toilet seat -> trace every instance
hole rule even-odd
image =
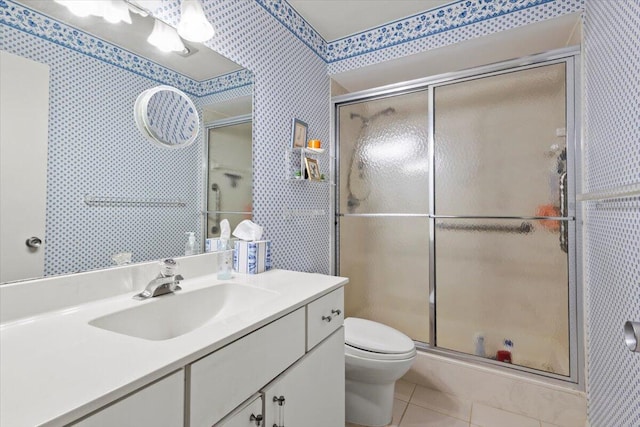
[[[364,319],[350,317],[344,320],[345,334],[345,353],[368,359],[383,360],[398,360],[412,358],[415,354],[415,343],[408,337],[402,333],[388,326],[379,323]]]
[[[384,361],[405,360],[414,358],[416,354],[415,348],[407,353],[381,353],[363,350],[352,346],[348,344],[345,344],[345,355],[358,357],[363,359]]]

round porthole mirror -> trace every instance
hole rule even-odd
[[[137,127],[144,136],[156,145],[165,148],[183,148],[192,144],[198,136],[200,125],[198,112],[192,100],[183,92],[173,87],[163,85],[146,90],[139,95],[134,106],[134,117]]]

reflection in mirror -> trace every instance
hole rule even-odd
[[[122,253],[132,253],[132,263],[184,255],[185,232],[195,231],[198,247],[203,248],[207,206],[203,190],[207,184],[207,175],[203,165],[207,156],[206,137],[202,120],[198,123],[199,135],[193,144],[183,150],[166,150],[148,143],[136,128],[132,113],[136,97],[145,90],[161,85],[169,85],[186,93],[192,100],[201,118],[209,105],[223,106],[225,101],[251,97],[253,77],[251,73],[200,44],[185,42],[189,53],[162,53],[145,41],[153,27],[153,18],[131,14],[132,24],[112,25],[97,17],[78,18],[72,15],[62,6],[54,2],[25,0],[7,1],[0,21],[2,61],[2,102],[4,107],[9,95],[27,102],[22,108],[1,108],[2,188],[0,203],[2,282],[103,268],[114,265],[113,256]],[[24,83],[4,72],[5,55],[18,59],[14,74],[27,79]],[[5,163],[15,165],[13,178],[5,179]],[[36,173],[26,175],[27,165],[40,164],[30,169],[43,172],[39,185]],[[21,270],[5,277],[6,265],[20,266]],[[40,247],[27,247],[32,236],[42,240]],[[22,147],[22,159],[4,156]],[[246,174],[238,183],[251,182],[250,162]],[[39,150],[31,149],[31,142],[41,141]],[[26,207],[15,201],[34,202]],[[5,191],[4,183],[14,186],[10,191]],[[18,118],[4,115],[9,112],[19,114]],[[35,269],[21,268],[35,262]],[[14,216],[4,214],[11,209],[17,212]],[[15,230],[11,238],[4,230]],[[12,86],[23,91],[8,91]],[[38,220],[44,225],[38,232]],[[220,164],[233,162],[225,158]]]
[[[207,165],[208,174],[207,195],[207,215],[205,236],[210,237],[218,237],[220,233],[220,221],[225,218],[229,220],[232,232],[239,222],[245,219],[252,219],[252,138],[251,97],[242,97],[235,100],[208,106],[204,111],[207,130],[207,144],[208,148]]]

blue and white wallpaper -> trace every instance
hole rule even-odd
[[[0,28],[2,32],[2,49],[52,65],[51,98],[47,212],[46,259],[46,274],[68,273],[111,264],[110,255],[120,251],[133,251],[135,261],[183,253],[186,230],[200,233],[204,186],[202,168],[204,145],[201,141],[184,150],[163,150],[152,146],[140,136],[132,120],[133,103],[139,93],[160,83],[173,85],[194,96],[196,105],[247,95],[254,86],[254,220],[264,226],[266,237],[272,239],[274,267],[329,273],[329,216],[286,219],[284,213],[292,209],[315,207],[325,209],[329,202],[329,184],[285,182],[284,152],[290,145],[291,118],[297,117],[309,124],[309,137],[329,141],[329,82],[325,62],[253,0],[205,1],[205,9],[219,36],[210,42],[210,47],[251,70],[197,84],[152,63],[137,66],[143,59],[30,11],[13,2],[0,0]],[[86,194],[100,196],[183,199],[188,201],[186,207],[130,207],[88,206],[83,202]],[[171,23],[176,20],[179,3],[166,0],[160,13]],[[323,170],[328,171],[329,160],[327,155],[320,163]]]
[[[200,84],[73,29],[32,13],[6,13],[13,2],[0,0],[0,18],[3,24],[5,46],[28,55],[36,48],[54,61],[62,74],[81,68],[96,69],[86,83],[91,90],[66,91],[67,87],[80,87],[80,81],[59,82],[60,102],[75,106],[74,95],[107,100],[113,92],[108,86],[122,81],[117,76],[134,74],[139,80],[120,91],[130,93],[132,103],[139,92],[158,83],[171,84],[196,97],[199,105],[212,99],[223,99],[246,93],[254,82],[254,219],[265,227],[267,237],[273,240],[273,267],[329,273],[329,183],[285,181],[284,151],[290,146],[290,122],[295,117],[309,123],[309,137],[329,143],[329,74],[351,69],[577,11],[583,7],[583,0],[476,0],[456,1],[447,6],[327,44],[284,0],[204,0],[204,10],[218,33],[207,45],[251,71]],[[66,118],[69,123],[57,144],[63,147],[73,135],[78,146],[66,152],[53,141],[50,160],[74,171],[75,175],[67,177],[50,176],[51,198],[48,206],[48,219],[53,225],[72,214],[71,195],[59,199],[55,194],[65,193],[64,183],[75,184],[74,197],[93,191],[112,189],[129,189],[128,184],[143,176],[150,182],[154,178],[132,172],[138,168],[152,168],[160,161],[157,154],[126,124],[128,111],[122,110],[122,122],[103,133],[85,129],[77,118],[88,113],[76,107]],[[193,197],[195,205],[202,202],[192,191],[200,192],[203,179],[187,163],[199,160],[202,153],[194,146],[191,160],[171,158],[173,171],[192,187],[170,192],[173,197]],[[126,250],[124,241],[147,239],[154,244],[169,239],[151,228],[137,227],[132,224],[130,230],[141,230],[141,238],[129,235],[117,245],[119,250]],[[77,224],[56,228],[74,237],[63,241],[65,246],[93,235],[104,245],[109,231],[80,233],[71,231]],[[179,17],[179,0],[165,0],[157,15],[175,25]],[[103,230],[111,230],[118,220],[112,218],[102,218],[94,207],[90,215],[95,216]],[[65,262],[48,261],[48,273],[71,271]],[[78,162],[76,150],[95,161],[84,167]],[[286,215],[290,211],[326,212],[307,217]],[[99,172],[101,163],[105,172],[117,164],[123,174]],[[321,171],[329,171],[329,157],[320,158]],[[162,184],[154,195],[167,197],[167,186]],[[95,189],[86,184],[93,181],[106,183]],[[122,157],[107,157],[110,147]],[[194,224],[200,219],[194,213],[192,220]],[[121,145],[121,149],[113,149],[114,142]],[[92,219],[80,225],[86,228]]]
[[[340,39],[323,43],[322,37],[284,0],[255,0],[261,5],[327,63],[329,75],[421,52],[556,17],[569,13],[579,12],[584,9],[584,0],[457,0],[445,5]]]
[[[594,200],[583,203],[585,214],[584,227],[585,285],[587,296],[587,364],[588,408],[591,426],[623,427],[640,425],[640,355],[629,351],[623,343],[623,326],[626,321],[640,321],[640,24],[640,2],[636,0],[621,0],[614,2],[587,0],[584,18],[584,193]],[[608,198],[625,192],[629,197]]]
[[[138,93],[158,85],[155,81],[13,28],[2,26],[2,49],[50,65],[50,95],[45,252],[45,274],[59,274],[112,265],[111,254],[123,251],[133,252],[134,261],[156,259],[168,255],[180,255],[184,249],[184,231],[200,231],[199,206],[201,179],[197,166],[202,146],[194,145],[183,150],[169,150],[155,147],[141,136],[133,120],[133,106]],[[186,207],[138,206],[90,206],[84,203],[84,195],[137,198],[182,199],[187,201]]]

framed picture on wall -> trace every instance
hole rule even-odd
[[[308,125],[304,122],[298,119],[294,118],[292,128],[292,148],[302,148],[306,147],[307,134],[308,130]]]
[[[305,157],[305,164],[307,172],[309,179],[316,180],[321,180],[321,175],[319,169],[318,163],[316,159]]]

